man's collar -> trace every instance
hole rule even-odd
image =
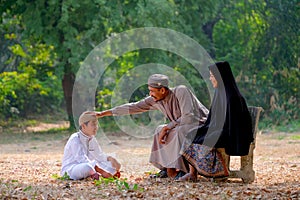
[[[163,99],[160,101],[168,102],[170,98],[172,93],[173,93],[171,89],[168,89],[167,92],[168,92],[167,96]]]

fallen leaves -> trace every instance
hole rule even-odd
[[[148,163],[149,149],[149,144],[151,141],[144,140],[139,142],[139,147],[134,151],[130,151],[130,145],[136,144],[135,140],[126,141],[126,146],[121,146],[123,141],[118,141],[120,147],[116,153],[122,160],[122,176],[117,185],[113,182],[107,184],[103,183],[96,185],[93,180],[89,179],[77,181],[56,179],[54,175],[60,172],[63,143],[57,142],[56,148],[51,150],[47,149],[47,145],[41,144],[34,144],[34,146],[40,147],[31,152],[24,151],[31,148],[29,144],[20,145],[15,152],[7,145],[1,145],[0,170],[0,199],[80,199],[300,199],[300,160],[299,143],[291,143],[286,140],[274,140],[266,136],[260,135],[257,139],[257,144],[254,156],[254,169],[256,173],[256,180],[251,184],[245,184],[237,179],[231,179],[221,182],[214,182],[210,179],[200,178],[198,182],[177,182],[167,178],[163,179],[159,178],[149,178],[149,173],[144,172],[156,172],[158,170]],[[114,145],[107,145],[105,151],[113,151]],[[232,162],[233,167],[238,168],[238,162]]]

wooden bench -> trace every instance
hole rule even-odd
[[[223,148],[219,148],[217,149],[222,155],[224,159],[227,166],[229,172],[229,176],[225,178],[241,178],[244,183],[251,183],[254,181],[255,177],[255,172],[253,169],[253,153],[255,148],[257,129],[258,131],[258,123],[261,111],[263,111],[264,110],[260,107],[249,106],[248,108],[252,119],[252,128],[254,139],[254,141],[250,144],[249,153],[248,155],[244,156],[240,156],[240,170],[230,170],[230,156],[225,153],[225,149]]]

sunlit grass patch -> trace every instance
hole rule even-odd
[[[292,135],[291,138],[293,140],[300,140],[300,134],[296,135]]]

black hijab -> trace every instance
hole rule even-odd
[[[214,65],[209,66],[209,69],[216,79],[218,83],[218,85],[215,91],[209,114],[207,120],[204,125],[199,127],[190,135],[196,135],[192,143],[203,144],[212,147],[221,148],[225,148],[225,150],[228,155],[239,156],[248,155],[249,148],[250,144],[253,140],[253,135],[252,131],[251,118],[245,101],[238,88],[230,67],[229,63],[225,61],[226,62],[218,62]]]

